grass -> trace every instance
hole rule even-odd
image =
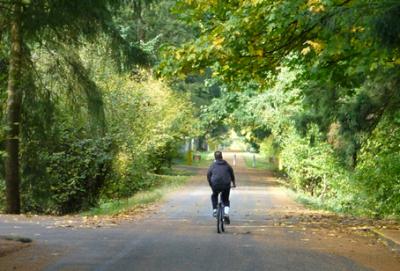
[[[342,209],[337,205],[334,207],[336,205],[332,204],[332,203],[330,199],[326,200],[322,200],[321,198],[315,197],[310,196],[301,192],[299,192],[293,191],[294,195],[296,201],[311,209],[316,210],[322,210],[331,211],[337,213],[344,213]]]
[[[276,180],[285,188],[287,193],[292,199],[310,209],[315,210],[323,210],[332,212],[340,214],[344,214],[361,215],[361,212],[355,212],[354,206],[347,204],[346,206],[345,202],[349,203],[352,199],[331,198],[328,197],[324,198],[312,196],[302,191],[295,190],[291,185],[290,181],[279,178]]]
[[[200,155],[200,160],[193,160],[191,164],[189,164],[187,160],[182,159],[176,160],[174,161],[176,165],[194,166],[197,167],[209,167],[213,160],[214,160],[213,156],[213,152],[194,152],[193,155]]]
[[[114,200],[101,203],[98,207],[92,208],[91,210],[81,213],[82,216],[107,215],[112,215],[124,212],[137,207],[150,204],[161,200],[164,195],[169,192],[184,184],[189,178],[189,176],[177,176],[157,175],[156,174],[157,178],[161,178],[160,185],[149,190],[136,193],[132,197],[118,200]]]
[[[248,168],[253,168],[263,170],[275,170],[275,166],[271,163],[270,163],[263,157],[259,154],[246,153],[244,156],[245,163]],[[255,155],[256,161],[255,167],[253,167],[253,155]]]
[[[191,171],[180,169],[173,168],[169,168],[165,167],[164,169],[163,167],[160,174],[162,175],[173,176],[192,176],[196,175],[196,173]]]
[[[395,221],[400,224],[400,216],[392,215],[382,215],[374,212],[366,207],[364,203],[360,202],[360,199],[354,198],[354,196],[350,194],[346,195],[338,195],[334,197],[326,197],[324,198],[312,196],[304,192],[294,190],[287,181],[279,180],[278,181],[285,189],[287,193],[292,199],[308,208],[308,209],[321,211],[319,210],[327,211],[341,215],[351,216],[361,218],[384,219]]]
[[[349,215],[357,217],[364,217],[379,218],[372,214],[370,210],[366,209],[353,199],[348,197],[344,198],[339,196],[332,198],[326,197],[328,198],[323,199],[319,197],[314,197],[310,195],[300,191],[293,191],[292,189],[293,198],[298,202],[310,209],[315,210],[322,210],[331,212],[342,215]]]
[[[210,166],[210,165],[214,159],[213,157],[213,153],[211,152],[198,152],[200,153],[195,153],[195,155],[200,155],[200,161],[193,161],[192,164],[193,165],[201,167],[206,167]]]

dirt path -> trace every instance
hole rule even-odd
[[[37,240],[30,247],[0,258],[0,270],[33,270],[32,266],[40,261],[40,255],[47,255],[48,261],[42,261],[35,270],[241,270],[381,270],[396,271],[400,265],[400,258],[375,238],[360,230],[360,221],[321,212],[310,211],[293,201],[268,172],[246,169],[242,158],[239,157],[236,170],[238,188],[231,192],[232,209],[231,214],[232,224],[228,226],[226,234],[217,235],[215,221],[211,216],[210,190],[205,180],[205,170],[199,170],[198,174],[185,187],[168,195],[162,204],[147,212],[146,216],[137,219],[123,220],[116,223],[108,223],[98,224],[93,227],[82,227],[71,222],[67,226],[55,223],[53,218],[20,218],[16,220],[8,216],[0,217],[0,234],[16,234]],[[227,161],[232,161],[232,155],[226,154]],[[18,263],[17,269],[12,268]]]

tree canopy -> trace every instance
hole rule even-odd
[[[213,77],[225,90],[220,99],[215,101],[205,110],[206,123],[218,126],[223,123],[232,125],[250,141],[278,158],[281,169],[291,178],[295,187],[323,197],[329,192],[332,198],[344,193],[371,203],[364,192],[372,188],[384,191],[386,199],[381,198],[368,206],[377,213],[384,212],[378,208],[391,205],[387,213],[398,214],[399,200],[397,191],[398,181],[382,181],[376,175],[383,165],[376,161],[377,171],[366,173],[365,160],[371,150],[365,147],[373,142],[384,148],[383,138],[378,139],[375,134],[385,124],[396,130],[399,100],[399,24],[398,19],[400,4],[395,1],[338,0],[280,1],[259,0],[251,1],[218,1],[182,0],[177,3],[176,9],[187,23],[199,30],[195,38],[179,46],[171,46],[164,51],[164,60],[159,64],[160,74],[169,77],[197,73],[201,74],[210,69]],[[394,173],[396,157],[385,170]],[[359,186],[350,183],[355,179],[359,180]],[[349,204],[349,197],[340,204]],[[376,149],[370,154],[381,152]]]

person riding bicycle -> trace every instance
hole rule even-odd
[[[213,212],[213,216],[216,216],[217,214],[218,194],[221,193],[221,198],[224,205],[224,219],[227,224],[230,224],[229,213],[230,203],[229,198],[231,183],[232,181],[232,187],[236,187],[235,180],[235,176],[232,168],[223,158],[221,150],[214,153],[215,160],[208,170],[207,175],[207,179],[212,191],[211,199],[212,203]]]

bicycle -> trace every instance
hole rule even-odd
[[[225,232],[224,219],[224,205],[223,205],[221,197],[222,193],[220,192],[219,191],[218,197],[217,214],[216,218],[217,220],[217,231],[218,233]]]
[[[225,207],[222,201],[222,192],[219,192],[218,195],[217,214],[216,218],[217,220],[217,231],[218,233],[225,232],[225,226],[224,211],[224,207]],[[236,188],[236,186],[231,186],[231,188]]]

